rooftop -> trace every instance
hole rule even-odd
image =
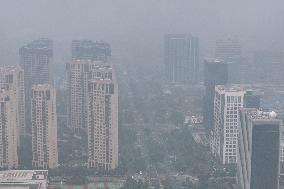
[[[242,85],[218,85],[214,88],[217,90],[221,92],[227,92],[225,93],[232,92],[241,92],[245,93],[246,89],[246,87]]]
[[[273,111],[270,112],[266,111],[262,111],[261,109],[251,108],[244,108],[239,111],[244,112],[245,112],[247,116],[248,116],[253,120],[277,120],[277,113]]]

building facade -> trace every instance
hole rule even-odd
[[[20,65],[24,71],[25,96],[26,114],[26,127],[30,133],[31,129],[31,119],[30,121],[31,113],[30,115],[31,110],[30,103],[31,105],[32,89],[33,85],[40,84],[45,84],[47,83],[52,84],[52,70],[51,72],[53,57],[53,42],[48,39],[40,39],[32,42],[20,48],[19,52],[20,56]]]
[[[229,86],[219,85],[215,87],[214,113],[214,129],[211,133],[211,140],[210,144],[212,153],[217,159],[219,159],[222,164],[235,164],[237,161],[238,137],[238,131],[239,109],[243,107],[243,101],[245,92],[243,88],[239,86]]]
[[[6,90],[1,90],[0,93],[0,168],[3,169],[10,169],[17,168],[18,166],[18,149],[19,131],[17,121],[17,115],[18,111],[17,102],[17,96],[12,92],[14,91]]]
[[[98,41],[94,42],[90,40],[73,40],[72,43],[72,59],[75,60],[85,60],[102,61],[106,62],[111,55],[111,48],[110,44],[107,43],[102,41]]]
[[[88,167],[106,170],[115,169],[118,165],[118,88],[113,67],[103,68],[97,71],[93,78],[93,80],[89,80],[88,85],[88,107],[87,111],[88,139]]]
[[[166,78],[168,82],[175,83],[186,83],[191,82],[193,83],[198,81],[199,69],[199,45],[198,38],[192,36],[188,34],[169,34],[165,36],[165,66]]]
[[[234,60],[235,58],[239,58],[241,55],[241,44],[240,40],[236,37],[234,38],[226,38],[217,40],[216,43],[215,58],[220,59],[226,61]]]
[[[223,61],[222,61],[215,59],[205,59],[204,64],[204,82],[205,88],[204,105],[203,109],[204,123],[206,127],[210,130],[214,127],[214,106],[215,86],[218,85],[224,85],[227,83],[228,79],[228,64]]]
[[[32,164],[33,168],[39,169],[43,169],[54,168],[58,165],[58,160],[57,137],[57,125],[56,102],[56,93],[54,88],[49,84],[39,84],[33,86],[32,91],[32,98],[31,102],[32,114]]]
[[[15,96],[16,104],[15,108],[16,112],[16,117],[18,132],[20,135],[24,135],[25,133],[25,103],[24,82],[24,75],[23,71],[20,67],[16,66],[14,67],[0,67],[0,89],[2,90],[9,91]]]
[[[245,108],[240,110],[239,138],[238,159],[238,163],[237,167],[238,173],[238,183],[241,189],[265,189],[269,188],[274,189],[279,189],[279,166],[280,132],[280,128],[282,124],[282,121],[276,118],[276,112],[264,112],[260,110],[253,108]]]
[[[68,116],[68,127],[72,129],[75,132],[79,132],[87,128],[87,103],[88,96],[87,98],[88,81],[94,78],[99,71],[100,70],[106,68],[111,67],[110,64],[101,61],[83,60],[74,60],[66,64],[67,72],[67,79],[68,101],[68,110],[67,108]]]

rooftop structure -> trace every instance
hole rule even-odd
[[[0,171],[0,189],[47,189],[48,187],[48,171],[46,170],[10,170],[8,171]]]

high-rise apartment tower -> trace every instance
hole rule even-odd
[[[32,114],[32,166],[37,169],[42,169],[55,168],[58,164],[57,134],[57,125],[56,102],[56,93],[54,88],[49,84],[39,84],[33,86],[32,91],[32,98],[31,102]]]
[[[93,79],[88,81],[88,107],[87,111],[88,141],[88,167],[106,170],[115,169],[118,165],[118,88],[113,67],[112,66],[108,67],[104,67],[97,70],[96,74],[94,74]]]
[[[3,169],[10,169],[17,168],[18,166],[18,147],[19,133],[17,121],[17,112],[18,114],[17,99],[18,97],[10,90],[1,90],[0,93],[0,168]]]

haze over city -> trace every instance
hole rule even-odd
[[[280,189],[284,187],[284,1],[278,0],[135,0],[1,0],[0,12],[0,189],[169,189]]]

